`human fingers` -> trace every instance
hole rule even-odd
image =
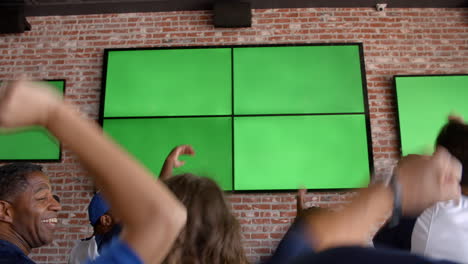
[[[177,160],[175,160],[174,165],[175,169],[176,168],[183,166],[185,163],[185,161]]]
[[[195,152],[192,146],[190,145],[184,145],[180,146],[181,150],[180,151],[181,153],[179,154],[184,155],[195,155]]]

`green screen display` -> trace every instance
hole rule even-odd
[[[195,118],[123,119],[108,119],[104,120],[104,129],[126,149],[134,155],[156,175],[159,175],[161,169],[166,157],[174,147],[178,145],[189,144],[195,149],[196,155],[192,156],[181,157],[182,160],[186,160],[186,165],[174,170],[175,174],[187,172],[212,178],[219,183],[224,190],[232,190],[232,153],[231,118],[227,117],[205,118],[199,117]]]
[[[368,137],[364,91],[361,46],[356,44],[297,46],[194,48],[116,50],[107,50],[103,91],[104,105],[101,114],[104,129],[126,149],[158,175],[165,159],[173,147],[183,144],[191,144],[197,153],[196,157],[184,157],[188,162],[174,173],[190,172],[214,178],[225,190],[249,191],[254,190],[281,190],[296,189],[303,185],[311,189],[331,189],[364,187],[368,185],[371,165],[368,150]]]
[[[227,48],[216,48],[214,49],[182,49],[110,51],[108,55],[108,63],[106,79],[106,87],[113,87],[105,91],[105,104],[104,117],[158,116],[217,115],[226,115],[231,113],[231,50]]]
[[[333,113],[364,112],[363,92],[359,48],[355,45],[348,46],[280,47],[248,48],[234,48],[234,81],[235,87],[234,114],[287,114],[310,113]]]
[[[23,160],[60,160],[60,143],[44,129],[39,127],[35,127],[26,130],[0,135],[0,160],[6,161]],[[65,82],[61,80],[46,81],[57,89],[63,94],[65,87]]]
[[[453,114],[460,115],[467,119],[468,115],[468,106],[466,98],[468,98],[468,75],[463,76],[395,76],[395,82],[397,94],[399,120],[402,151],[402,155],[413,154],[425,154],[432,153],[438,133],[444,124],[446,124],[448,115]]]
[[[290,116],[268,117],[236,117],[234,129],[235,147],[235,190],[278,189],[297,189],[300,185],[313,189],[357,188],[366,186],[369,182],[369,162],[368,158],[366,128],[364,115],[339,115],[322,116]]]

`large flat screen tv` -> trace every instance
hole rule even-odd
[[[148,49],[106,49],[103,73],[102,101],[100,118],[104,129],[121,144],[154,172],[158,174],[167,155],[175,145],[192,144],[197,154],[193,157],[185,157],[187,163],[175,173],[191,172],[212,178],[218,182],[225,191],[264,191],[297,189],[301,186],[311,189],[337,189],[366,187],[369,181],[372,165],[370,130],[362,48],[362,44],[327,44],[323,45],[300,45],[160,48]]]
[[[395,76],[395,81],[398,109],[399,129],[401,141],[401,150],[403,155],[412,154],[425,154],[432,153],[436,140],[438,134],[443,125],[447,122],[447,117],[451,114],[460,115],[466,119],[468,116],[468,75],[429,75],[427,76]]]

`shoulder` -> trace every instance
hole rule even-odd
[[[72,253],[78,251],[83,248],[86,248],[88,246],[89,242],[88,240],[77,240],[74,245],[71,251]]]
[[[434,225],[435,219],[437,219],[437,215],[440,211],[439,209],[440,203],[426,209],[417,219],[411,235],[411,252],[425,255],[427,250],[428,240],[430,239],[431,235],[430,235]]]
[[[88,245],[93,243],[97,243],[95,242],[95,238],[93,235],[92,237],[84,238],[86,239],[76,240],[75,242],[75,246],[73,247],[79,247]]]
[[[453,200],[445,202],[440,202],[430,208],[432,211],[435,220],[440,219],[438,220],[443,220],[446,218],[451,219],[459,215],[465,215],[467,214],[468,204],[468,198],[467,196],[463,196],[458,200]],[[423,216],[425,212],[424,211]]]
[[[72,249],[70,253],[69,260],[70,263],[81,263],[87,260],[88,259],[94,259],[99,256],[97,249],[97,245],[94,237],[92,237],[85,239],[76,241],[75,245]]]
[[[423,211],[423,212],[417,219],[415,224],[415,228],[419,228],[421,227],[425,229],[429,228],[429,226],[433,223],[434,219],[434,215],[435,216],[440,213],[440,208],[441,204],[439,203],[438,203],[430,207]]]
[[[17,252],[9,251],[0,249],[0,262],[1,264],[6,263],[25,264],[33,264],[36,262],[34,262],[29,258],[25,255]]]
[[[21,251],[17,247],[10,243],[2,240],[0,240],[0,263],[6,263],[27,264],[34,264],[34,262],[29,258]]]
[[[464,209],[468,208],[468,196],[465,196],[463,195],[460,202],[461,202],[461,207]]]

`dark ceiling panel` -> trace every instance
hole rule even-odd
[[[215,0],[140,0],[136,1],[126,0],[26,0],[25,12],[27,16],[67,15],[106,13],[154,12],[162,11],[201,10],[211,10]],[[250,0],[251,6],[255,9],[280,8],[331,7],[375,7],[376,3],[387,3],[389,8],[464,8],[468,7],[468,0],[365,0],[264,0]]]

